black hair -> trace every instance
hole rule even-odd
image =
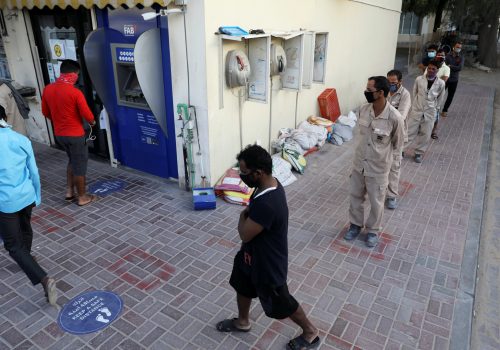
[[[434,44],[432,44],[428,46],[427,49],[428,50],[436,50],[436,51],[438,50],[438,46]]]
[[[428,64],[428,65],[432,65],[439,69],[441,66],[442,64],[443,63],[436,60],[431,60]]]
[[[437,51],[437,53],[442,53],[440,52],[446,53],[446,50],[443,48],[439,48]]]
[[[68,60],[70,59],[66,60],[63,60],[60,68],[60,72],[63,73],[75,73],[80,71],[80,67],[79,63],[73,60]]]
[[[390,85],[386,77],[382,76],[373,76],[368,79],[368,80],[372,80],[376,83],[373,84],[377,91],[382,90],[384,91],[384,95],[386,98],[388,94],[390,89]]]
[[[401,71],[394,69],[392,70],[390,70],[387,74],[387,76],[397,76],[398,81],[401,81],[402,79],[402,75]]]
[[[253,171],[260,170],[269,175],[273,174],[272,173],[272,159],[269,153],[265,149],[258,145],[248,145],[245,149],[240,152],[236,157],[238,161],[244,161],[247,168]]]

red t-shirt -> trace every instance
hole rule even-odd
[[[94,122],[94,116],[89,107],[82,92],[70,84],[62,82],[56,82],[46,86],[43,93],[42,100],[42,112],[44,116],[52,121],[54,126],[54,132],[56,136],[83,136],[85,133],[83,127],[82,117],[92,125]]]

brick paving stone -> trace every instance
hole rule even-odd
[[[81,208],[60,198],[65,189],[64,155],[59,151],[35,144],[35,151],[41,176],[44,203],[33,211],[34,251],[45,269],[58,278],[59,301],[64,302],[87,290],[108,289],[120,294],[125,303],[124,311],[111,326],[96,334],[75,336],[62,332],[55,322],[59,311],[47,305],[39,288],[33,287],[6,254],[0,255],[0,346],[18,346],[31,343],[42,350],[63,347],[146,349],[281,349],[290,338],[298,334],[299,328],[289,321],[275,321],[267,318],[257,302],[251,308],[252,332],[232,335],[216,332],[215,323],[236,313],[235,295],[228,283],[234,255],[239,246],[236,228],[240,208],[219,201],[216,211],[195,212],[191,210],[191,196],[174,184],[93,161],[89,162],[89,183],[99,180],[117,178],[129,184],[124,190],[104,197],[91,206]],[[341,238],[348,225],[348,182],[354,143],[350,142],[340,147],[328,145],[308,157],[308,170],[296,183],[286,188],[290,212],[289,235],[289,288],[324,334],[322,349],[423,349],[448,347],[477,168],[484,120],[486,89],[461,83],[450,112],[453,116],[442,121],[439,141],[432,143],[422,164],[418,165],[408,158],[402,164],[400,205],[396,211],[385,211],[380,245],[372,250],[367,249],[361,239],[347,243]]]

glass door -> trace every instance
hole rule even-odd
[[[79,80],[76,85],[84,94],[88,104],[93,113],[98,124],[93,129],[96,140],[89,143],[89,152],[105,158],[109,158],[108,146],[105,131],[99,129],[99,114],[102,109],[102,105],[92,84],[88,73],[83,54],[83,47],[86,37],[92,30],[90,10],[81,7],[75,10],[69,7],[63,10],[58,8],[52,9],[34,9],[29,11],[35,39],[35,43],[37,47],[45,85],[53,82],[59,77],[61,61],[65,59],[71,59],[79,62],[81,68]],[[88,131],[89,127],[85,121],[85,126]]]

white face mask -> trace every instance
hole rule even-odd
[[[454,48],[454,50],[456,53],[460,53],[461,52],[461,48]]]

